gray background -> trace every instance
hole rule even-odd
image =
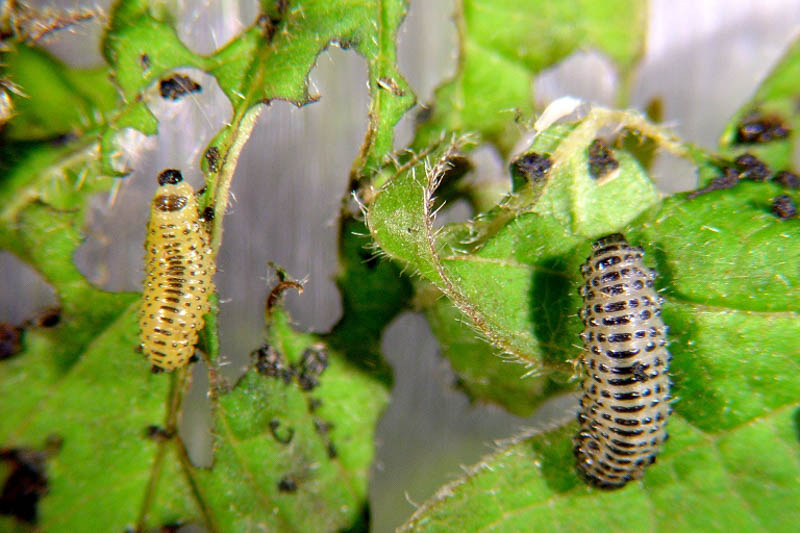
[[[346,188],[348,172],[364,136],[368,102],[365,61],[355,53],[332,48],[320,55],[311,74],[312,90],[322,96],[320,102],[300,108],[277,102],[263,112],[237,169],[216,279],[222,301],[220,323],[226,374],[238,376],[249,352],[263,341],[263,300],[270,282],[266,261],[274,261],[307,282],[303,296],[289,295],[287,304],[299,328],[325,332],[341,314],[340,298],[332,280],[336,263],[336,217],[340,195]],[[557,398],[530,419],[520,419],[492,406],[470,405],[464,396],[450,388],[454,378],[447,363],[437,356],[438,346],[422,316],[406,312],[389,327],[383,343],[385,354],[396,370],[392,402],[380,422],[376,438],[377,454],[370,489],[374,532],[391,531],[440,485],[460,475],[460,465],[469,465],[491,451],[493,440],[506,438],[545,422],[570,417],[575,398]],[[641,107],[654,97],[663,99],[666,120],[683,137],[712,148],[727,118],[743,103],[800,30],[800,4],[797,0],[745,1],[654,1],[651,5],[647,51],[632,94],[633,105]],[[74,258],[82,270],[93,282],[108,290],[140,290],[145,222],[158,171],[169,166],[180,167],[196,187],[203,181],[197,165],[206,143],[228,118],[232,109],[210,76],[193,71],[204,92],[174,104],[154,97],[150,106],[160,119],[159,135],[150,139],[130,131],[127,137],[129,161],[135,170],[114,193],[94,197],[87,239]],[[412,0],[409,15],[400,32],[399,66],[422,102],[430,101],[435,87],[455,72],[456,39],[451,0]],[[615,85],[614,68],[601,56],[586,49],[537,78],[530,95],[541,105],[567,93],[610,106]],[[171,2],[180,15],[179,35],[192,49],[208,54],[253,20],[257,12],[255,1],[199,1]],[[56,302],[52,292],[36,274],[6,252],[0,252],[0,320],[17,322]],[[49,49],[77,66],[99,65],[99,28],[86,24],[46,39]],[[203,371],[197,364],[191,405],[181,425],[198,463],[208,462],[208,422]],[[684,163],[664,156],[657,164],[656,177],[665,191],[691,189],[694,171]],[[489,145],[476,151],[477,179],[506,181],[505,163]],[[398,149],[412,138],[411,119],[405,119],[396,127]]]

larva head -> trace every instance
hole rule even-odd
[[[153,200],[152,207],[152,218],[157,219],[167,219],[174,220],[176,216],[184,212],[196,213],[197,208],[193,190],[190,185],[183,181],[182,175],[180,171],[175,169],[166,169],[159,174],[158,179],[159,187]]]
[[[593,242],[593,249],[596,250],[612,245],[617,244],[623,244],[627,245],[627,241],[623,235],[619,233],[614,233],[601,238]]]

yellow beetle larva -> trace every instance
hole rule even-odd
[[[158,177],[159,186],[153,200],[145,245],[145,278],[139,324],[142,351],[154,365],[165,370],[171,370],[185,366],[193,355],[199,332],[204,326],[203,316],[209,311],[209,297],[213,291],[214,266],[207,232],[199,217],[194,191],[183,179],[179,170],[166,169]]]

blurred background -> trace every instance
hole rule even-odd
[[[311,92],[321,96],[319,102],[300,108],[277,101],[264,110],[237,168],[216,279],[221,302],[220,329],[226,376],[234,378],[241,373],[251,351],[263,342],[263,302],[271,281],[267,261],[279,263],[294,277],[307,280],[304,294],[287,296],[287,305],[299,329],[326,332],[339,318],[342,304],[333,280],[336,268],[337,210],[365,132],[368,101],[366,62],[354,52],[331,47],[320,55],[310,77]],[[370,493],[374,532],[392,531],[441,485],[461,475],[461,465],[470,465],[493,450],[494,442],[561,419],[571,419],[576,404],[573,395],[555,399],[529,419],[515,417],[494,406],[474,405],[452,387],[455,378],[446,361],[438,356],[438,346],[423,316],[405,312],[387,329],[382,347],[396,374],[392,400],[378,427]],[[652,0],[646,54],[633,87],[631,106],[643,109],[653,98],[661,98],[665,122],[684,138],[712,148],[727,119],[747,99],[793,39],[800,35],[800,2],[796,0]],[[232,108],[212,78],[202,72],[187,70],[203,87],[202,92],[176,102],[153,98],[150,107],[160,121],[158,136],[148,137],[129,131],[127,153],[134,170],[112,193],[94,197],[87,238],[74,260],[91,281],[109,291],[140,291],[145,225],[158,171],[168,167],[180,168],[197,189],[203,183],[198,163],[210,138],[230,117]],[[411,0],[409,14],[399,33],[399,66],[422,104],[431,101],[434,89],[455,73],[457,45],[452,0]],[[179,16],[178,33],[190,49],[210,54],[254,21],[258,10],[255,0],[181,0],[168,2]],[[541,106],[561,96],[570,95],[611,106],[616,85],[615,70],[603,56],[584,49],[538,77],[530,95]],[[54,295],[38,275],[8,253],[0,251],[0,321],[15,321],[57,303]],[[99,25],[88,22],[45,38],[45,47],[74,66],[101,66]],[[196,364],[190,408],[181,424],[195,462],[206,465],[210,459],[205,370]],[[692,189],[695,177],[691,166],[666,156],[656,162],[655,177],[666,192]],[[475,151],[475,178],[508,184],[507,164],[491,146]],[[403,148],[413,136],[413,111],[396,128],[396,148]]]

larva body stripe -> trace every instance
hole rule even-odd
[[[196,200],[192,188],[182,180],[178,171],[166,170],[159,177],[160,184],[153,201],[146,242],[145,279],[140,317],[140,336],[143,352],[154,365],[168,371],[185,366],[193,355],[199,332],[204,326],[203,315],[209,311],[209,297],[213,290],[214,265],[211,259],[207,233],[199,219]]]
[[[666,349],[666,327],[660,317],[662,299],[654,289],[655,272],[644,265],[640,248],[630,246],[621,234],[612,234],[593,243],[593,253],[581,267],[584,283],[580,291],[584,304],[579,314],[585,325],[582,337],[586,349],[581,361],[584,378],[582,383],[583,395],[578,416],[580,428],[574,443],[578,469],[585,479],[601,488],[617,488],[643,476],[645,467],[654,462],[661,445],[668,438],[664,427],[671,412],[669,401],[670,380],[667,373],[670,356]]]

